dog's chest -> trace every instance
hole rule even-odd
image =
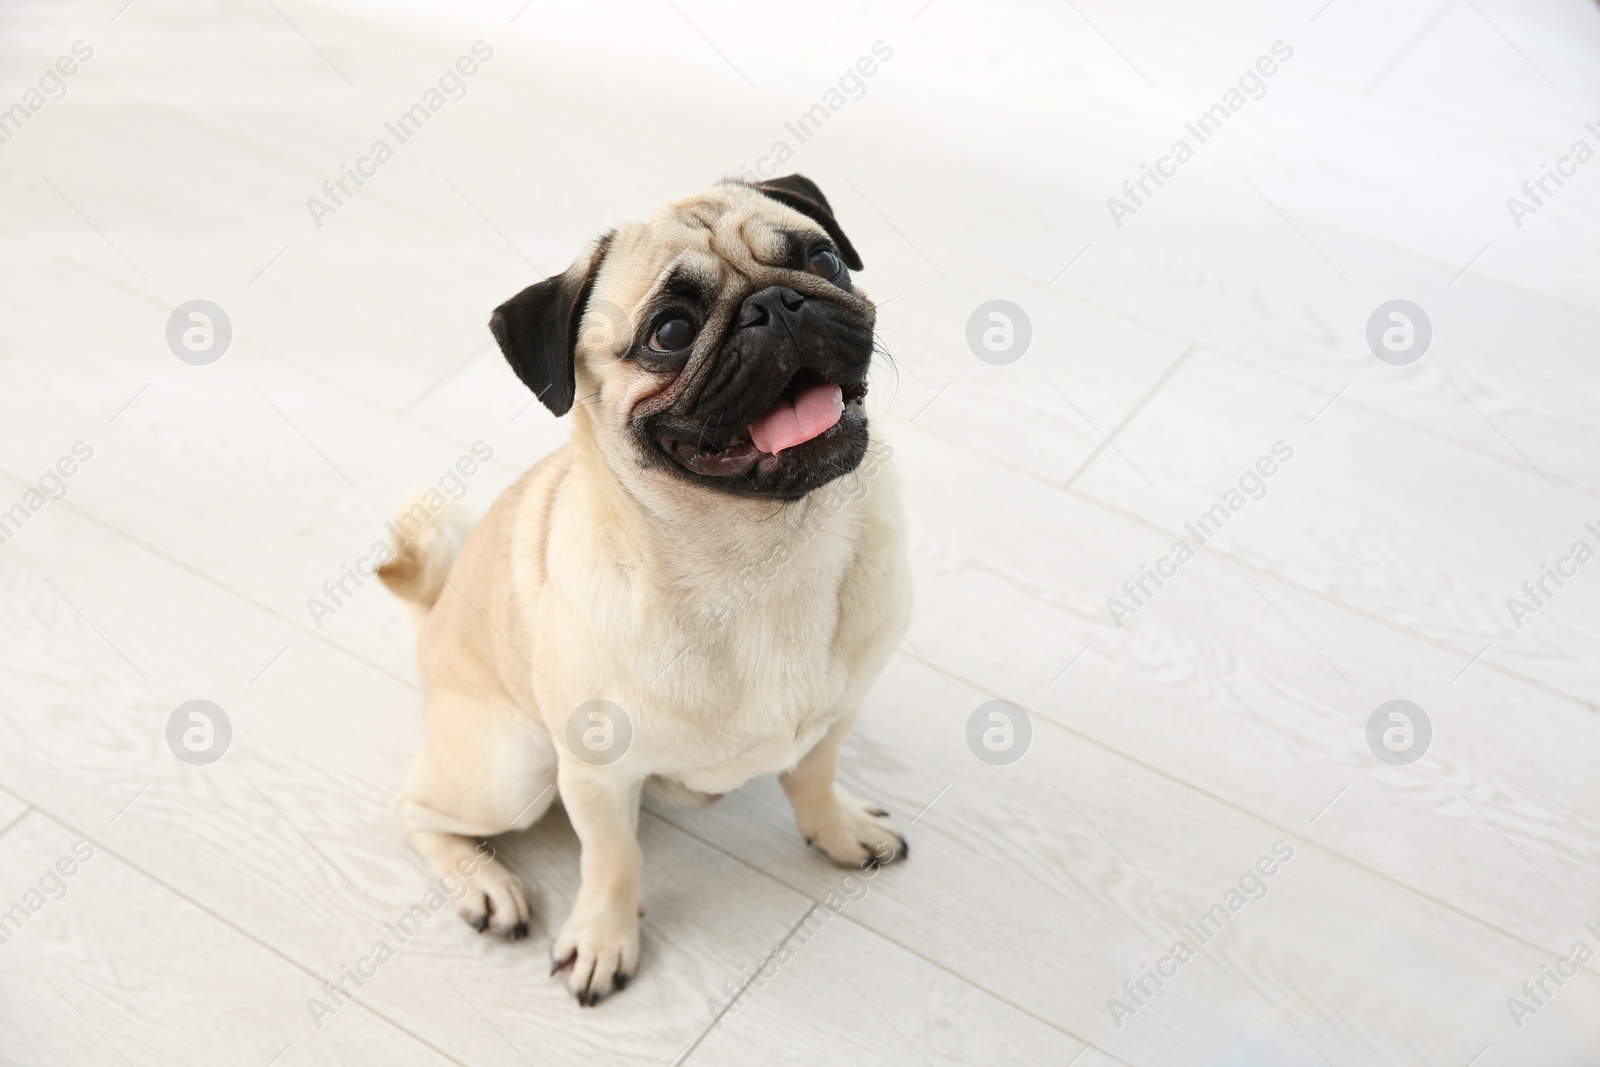
[[[663,687],[664,755],[677,760],[676,778],[704,792],[724,792],[755,776],[791,767],[849,707],[853,668],[847,651],[837,647],[841,594],[853,553],[847,528],[816,533],[777,557],[741,567],[730,581],[702,583],[703,594],[673,614],[674,642],[686,651],[653,688]]]
[[[884,639],[905,598],[893,577],[902,571],[889,556],[901,543],[883,532],[885,521],[856,483],[840,482],[841,488],[799,517],[763,515],[734,522],[703,516],[628,542],[594,537],[594,524],[557,522],[553,524],[544,595],[534,594],[538,607],[531,694],[554,734],[567,729],[572,708],[601,697],[627,710],[632,729],[629,759],[636,772],[669,776],[700,792],[723,793],[756,776],[792,768],[833,725],[856,710],[885,655]]]

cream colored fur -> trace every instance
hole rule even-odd
[[[795,502],[737,497],[700,487],[640,463],[625,428],[634,406],[648,402],[653,380],[613,356],[615,324],[604,321],[608,307],[631,316],[668,265],[691,258],[721,275],[744,269],[768,247],[775,226],[817,228],[807,218],[739,186],[722,186],[618,231],[595,289],[580,344],[570,442],[520,477],[490,508],[452,562],[447,534],[400,546],[384,577],[402,596],[435,597],[420,621],[417,664],[426,702],[426,739],[396,810],[401,826],[436,870],[446,870],[483,838],[531,826],[559,795],[582,844],[581,884],[574,907],[554,940],[551,957],[582,1004],[620,987],[638,967],[641,857],[636,835],[641,791],[654,780],[674,803],[722,794],[761,774],[779,773],[804,838],[844,865],[903,856],[904,841],[881,814],[834,784],[839,749],[868,691],[908,623],[910,590],[897,478],[876,438],[862,467]],[[528,929],[528,893],[503,863],[481,866],[460,913],[478,927],[517,937]],[[580,706],[599,698],[623,708],[632,729],[631,747],[618,761],[598,766],[577,758],[567,741],[569,720]]]

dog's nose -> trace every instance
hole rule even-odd
[[[738,321],[739,328],[770,324],[791,323],[798,318],[798,314],[806,299],[803,295],[790,288],[782,286],[772,286],[748,296],[742,305]]]

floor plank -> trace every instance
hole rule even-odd
[[[411,1035],[403,1025],[370,1012],[360,1000],[316,1027],[304,1003],[316,985],[307,973],[50,819],[35,814],[0,841],[0,901],[21,901],[47,880],[42,906],[6,940],[0,975],[0,1028],[7,1034],[0,1056],[7,1064],[85,1063],[252,1064],[337,1064],[371,1057],[416,1064],[461,1063]]]

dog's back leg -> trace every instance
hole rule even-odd
[[[468,887],[456,906],[462,919],[477,929],[515,938],[526,936],[531,912],[527,887],[503,862],[478,850],[480,840],[533,825],[548,809],[556,795],[556,757],[548,732],[528,714],[509,706],[485,708],[480,699],[430,691],[427,742],[412,767],[406,791],[394,806],[397,820],[410,842],[439,875],[456,874]]]

